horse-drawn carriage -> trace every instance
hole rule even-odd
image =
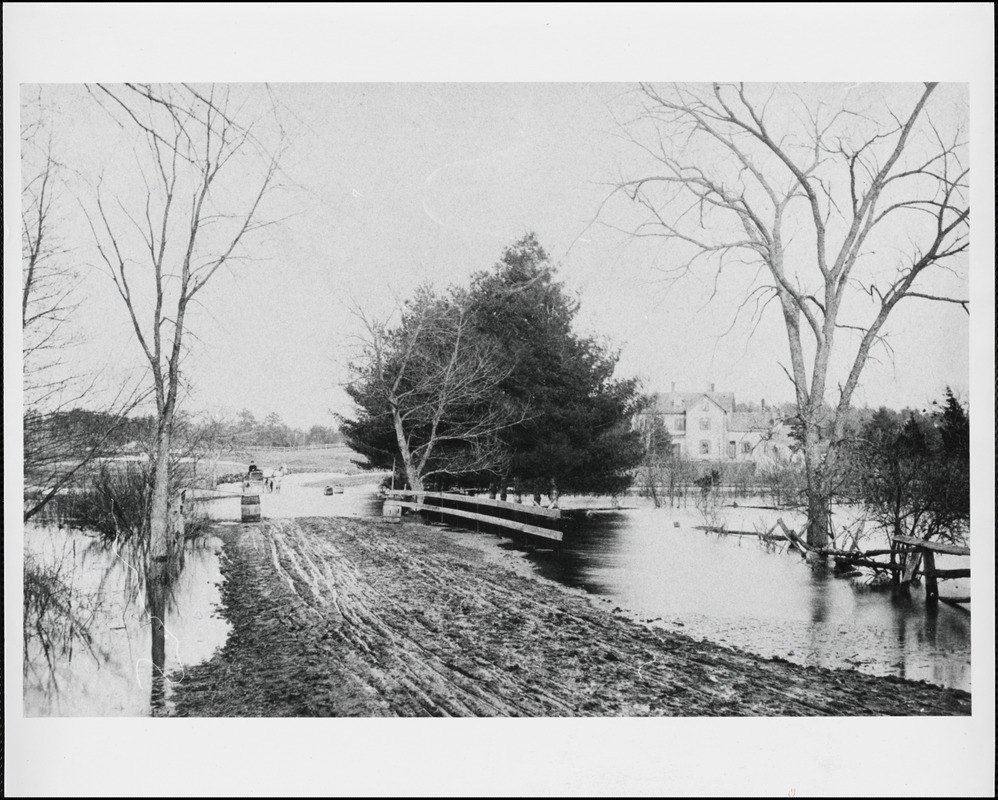
[[[248,471],[242,483],[243,493],[280,492],[281,480],[287,473],[286,465],[282,465],[278,468],[265,471],[256,468],[254,463]]]
[[[243,492],[249,494],[257,494],[265,490],[265,480],[263,472],[258,469],[247,471],[247,473],[242,483]]]

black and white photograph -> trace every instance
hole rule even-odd
[[[994,8],[987,4],[788,6],[421,4],[123,6],[26,3],[4,6],[5,676],[5,793],[366,795],[758,795],[987,796],[994,789]],[[149,781],[148,768],[165,756],[164,780]]]

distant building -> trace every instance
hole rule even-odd
[[[789,436],[789,427],[782,423],[776,411],[767,407],[764,400],[760,411],[736,411],[734,393],[715,391],[705,392],[668,392],[654,395],[652,403],[635,421],[635,427],[648,435],[656,424],[662,423],[670,435],[675,455],[696,461],[764,464],[791,457],[793,440]]]

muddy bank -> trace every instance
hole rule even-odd
[[[422,524],[391,525],[369,520],[304,518],[222,528],[223,613],[234,628],[225,646],[207,663],[188,670],[175,687],[176,714],[187,716],[513,716],[935,715],[970,714],[972,698],[965,692],[892,678],[879,678],[850,671],[803,667],[776,659],[769,660],[632,621],[597,606],[586,597],[522,575]]]

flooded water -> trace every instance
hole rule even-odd
[[[56,591],[46,602],[46,622],[35,630],[31,619],[26,619],[27,658],[24,673],[24,712],[26,716],[140,716],[169,713],[173,689],[183,678],[185,668],[207,660],[227,639],[230,627],[219,612],[222,579],[219,562],[221,541],[213,536],[187,542],[171,565],[167,582],[150,582],[144,554],[123,548],[116,551],[84,532],[30,525],[25,532],[25,558],[45,571]],[[310,516],[373,516],[381,513],[372,479],[329,473],[286,476],[280,491],[260,495],[262,518]],[[194,505],[219,525],[241,525],[242,497],[238,484],[197,498]],[[326,485],[343,489],[328,496],[323,492]]]
[[[381,515],[381,505],[376,496],[377,482],[368,476],[349,476],[342,473],[301,473],[284,476],[279,491],[259,493],[260,511],[263,518],[288,518],[318,516],[362,517]],[[242,493],[239,484],[220,485],[219,498],[203,502],[208,514],[214,520],[239,522],[242,512]],[[326,486],[343,490],[326,496]]]
[[[768,548],[756,538],[705,533],[694,528],[704,521],[694,509],[629,508],[580,521],[567,533],[561,552],[523,550],[530,568],[545,577],[596,595],[652,624],[766,656],[780,656],[800,664],[854,668],[877,675],[893,675],[971,690],[970,614],[944,604],[928,605],[919,586],[906,596],[833,576],[828,569],[808,565],[797,555]],[[48,642],[50,662],[37,635],[29,638],[24,694],[25,716],[138,716],[169,712],[171,692],[187,667],[205,661],[224,643],[230,628],[218,612],[220,599],[219,540],[211,536],[185,545],[181,565],[165,594],[147,591],[140,555],[113,551],[83,533],[31,526],[25,532],[25,557],[43,565],[58,566],[66,597],[71,597],[76,630]],[[374,484],[336,474],[287,476],[280,492],[260,495],[262,517],[326,516],[367,517],[381,515]],[[766,530],[781,516],[797,529],[802,521],[790,514],[744,508],[721,511],[728,530]],[[220,524],[240,524],[241,496],[236,493],[200,504]],[[969,581],[942,581],[941,594],[968,595]],[[508,539],[465,533],[502,549],[516,549]],[[936,562],[942,568],[967,566],[964,560],[950,557]],[[327,496],[326,485],[344,489]],[[91,631],[89,643],[78,631]]]
[[[32,635],[27,644],[27,664],[24,677],[24,716],[142,716],[169,711],[174,681],[182,681],[185,667],[207,660],[226,639],[230,626],[217,614],[221,579],[218,556],[222,542],[213,536],[188,542],[180,555],[177,573],[166,591],[148,592],[141,555],[124,549],[115,552],[82,532],[30,526],[25,531],[25,558],[49,571],[57,570],[62,589],[55,596],[73,616],[54,609],[48,619],[49,640]]]
[[[537,574],[600,597],[650,623],[768,657],[778,656],[799,664],[860,670],[874,675],[892,675],[971,691],[971,622],[968,610],[943,603],[926,604],[923,587],[915,585],[906,593],[870,586],[868,574],[854,579],[835,577],[829,565],[811,565],[784,545],[766,545],[756,537],[709,533],[695,528],[706,520],[694,507],[653,509],[632,498],[626,510],[598,513],[569,527],[560,552],[521,547],[505,537],[482,536],[504,550],[520,550]],[[750,499],[738,507],[718,508],[713,524],[724,524],[728,530],[767,531],[781,518],[793,529],[803,530],[804,517],[791,511],[754,508]],[[940,596],[969,596],[969,579],[940,581]],[[937,556],[937,568],[969,567],[965,557]],[[836,524],[851,520],[849,510],[840,510]],[[883,546],[871,537],[861,546],[871,548]]]
[[[857,669],[877,675],[893,675],[971,690],[970,614],[945,604],[927,605],[920,586],[904,595],[833,576],[830,569],[805,563],[798,554],[774,552],[756,538],[706,533],[695,529],[695,511],[635,508],[586,519],[566,535],[561,553],[527,553],[538,574],[602,597],[664,627],[767,656],[780,656],[800,664]],[[729,530],[767,529],[779,513],[741,509],[727,511]],[[940,594],[969,595],[969,581],[943,581]],[[801,524],[785,512],[781,514],[791,526]]]

